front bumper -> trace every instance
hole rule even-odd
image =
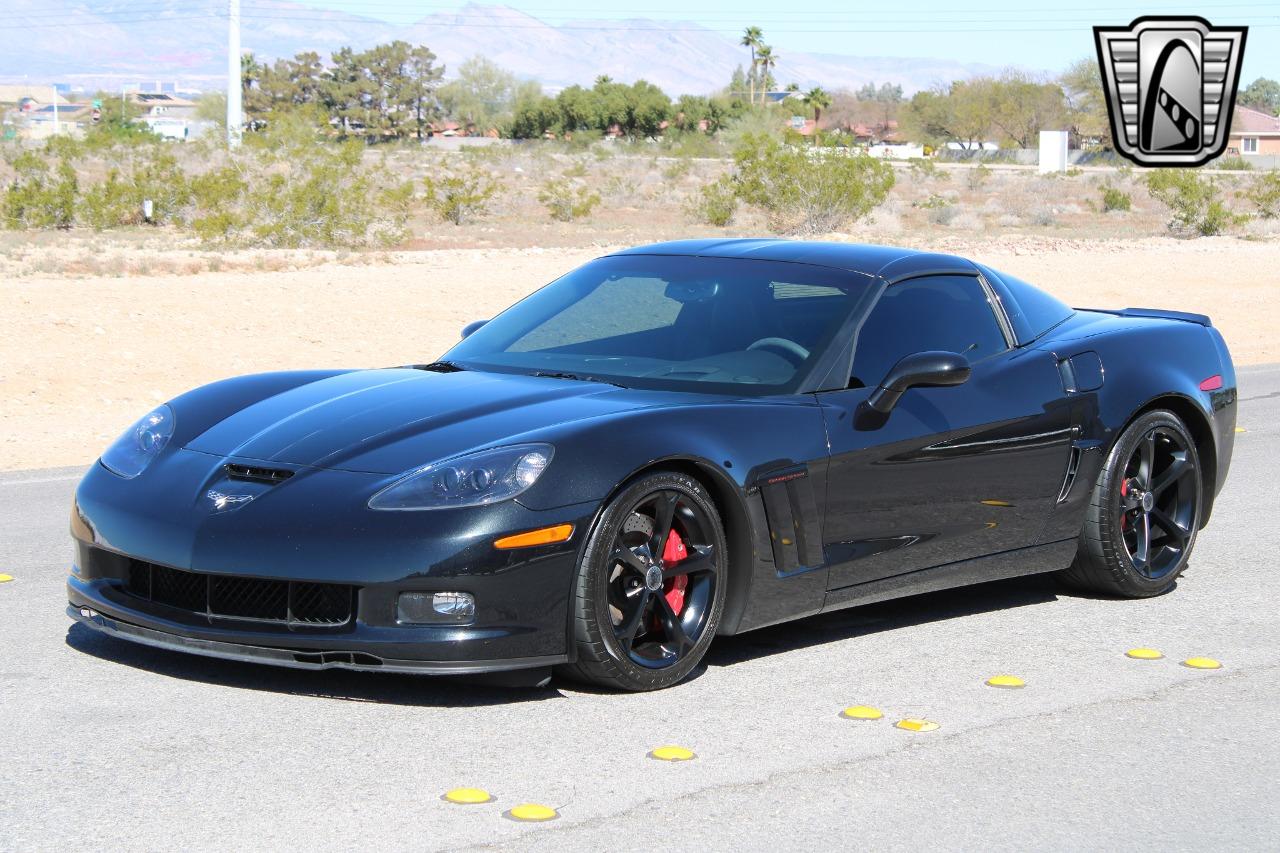
[[[180,450],[133,481],[124,481],[95,465],[79,486],[71,519],[77,554],[67,584],[68,613],[93,630],[146,644],[212,656],[305,668],[337,667],[403,672],[444,673],[496,672],[565,662],[570,654],[570,606],[580,549],[599,507],[595,502],[535,511],[512,500],[486,507],[420,513],[369,511],[364,502],[378,482],[374,475],[302,469],[282,485],[262,487],[253,499],[221,512],[206,499],[208,489],[250,491],[252,484],[221,482],[222,460]],[[208,578],[208,590],[240,580],[307,585],[341,584],[352,591],[350,614],[342,623],[308,624],[293,620],[292,597],[288,622],[254,613],[216,609],[213,597],[179,605],[135,591],[132,568],[141,563]],[[464,592],[476,598],[475,617],[463,624],[406,624],[398,621],[397,598],[403,592]],[[496,538],[556,524],[573,525],[573,537],[566,542],[508,550],[494,548]]]
[[[565,655],[505,659],[437,661],[385,658],[367,651],[353,650],[312,650],[277,648],[203,639],[152,629],[110,617],[86,605],[72,603],[67,606],[67,614],[87,627],[106,635],[153,647],[230,660],[312,670],[345,669],[412,674],[462,675],[546,667],[565,662]]]

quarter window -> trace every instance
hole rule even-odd
[[[850,387],[869,387],[878,384],[896,362],[905,356],[922,351],[937,350],[961,353],[971,361],[977,361],[1006,350],[1007,343],[986,291],[974,276],[953,275],[918,278],[888,286],[862,326],[858,336]]]

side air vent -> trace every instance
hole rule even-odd
[[[230,463],[225,466],[225,471],[230,479],[277,484],[286,480],[293,476],[294,472],[290,470],[246,465],[235,463]]]
[[[781,573],[822,565],[823,561],[820,524],[811,481],[806,466],[797,466],[768,473],[755,483],[763,502],[776,569]]]
[[[1057,503],[1063,503],[1069,496],[1077,474],[1082,453],[1081,447],[1076,446],[1072,446],[1064,479],[1057,499]]]

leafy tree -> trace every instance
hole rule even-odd
[[[438,93],[439,100],[445,113],[466,125],[473,125],[484,131],[510,121],[514,97],[518,83],[516,76],[485,57],[478,56],[465,60],[458,68],[457,78],[441,86]]]
[[[993,122],[989,96],[989,79],[975,78],[971,80],[953,82],[950,87],[917,92],[904,108],[901,121],[908,135],[921,142],[936,145],[949,141],[959,142],[970,148],[988,138]]]
[[[877,87],[874,82],[869,82],[857,90],[855,95],[858,100],[871,102],[888,103],[898,103],[903,101],[903,91],[901,85],[885,83]]]
[[[1239,104],[1263,111],[1273,115],[1280,113],[1280,82],[1267,78],[1258,78],[1243,89],[1238,98]]]
[[[1087,58],[1073,63],[1059,79],[1065,102],[1065,118],[1076,145],[1083,148],[1083,139],[1101,139],[1103,146],[1109,148],[1111,144],[1108,115],[1099,66],[1095,59]]]
[[[1065,119],[1066,111],[1063,91],[1058,84],[1039,82],[1020,72],[1009,72],[992,82],[987,96],[990,103],[992,123],[1020,148],[1031,148],[1038,145],[1039,131],[1059,126]]]
[[[543,94],[539,85],[531,81],[519,85],[513,96],[512,118],[507,130],[509,136],[522,139],[531,139],[540,138],[549,130],[557,126],[560,116],[557,100]]]

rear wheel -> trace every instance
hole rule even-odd
[[[660,472],[642,477],[627,487],[608,505],[589,542],[576,582],[574,635],[577,646],[577,663],[561,666],[560,673],[571,678],[613,688],[634,691],[661,689],[678,683],[699,663],[714,636],[724,604],[726,543],[719,515],[707,491],[694,479],[679,472]]]
[[[1118,439],[1094,487],[1073,565],[1059,575],[1066,583],[1077,588],[1131,597],[1148,597],[1169,591],[1187,564],[1200,523],[1203,484],[1195,443],[1181,420],[1171,412],[1157,409],[1138,418]]]

